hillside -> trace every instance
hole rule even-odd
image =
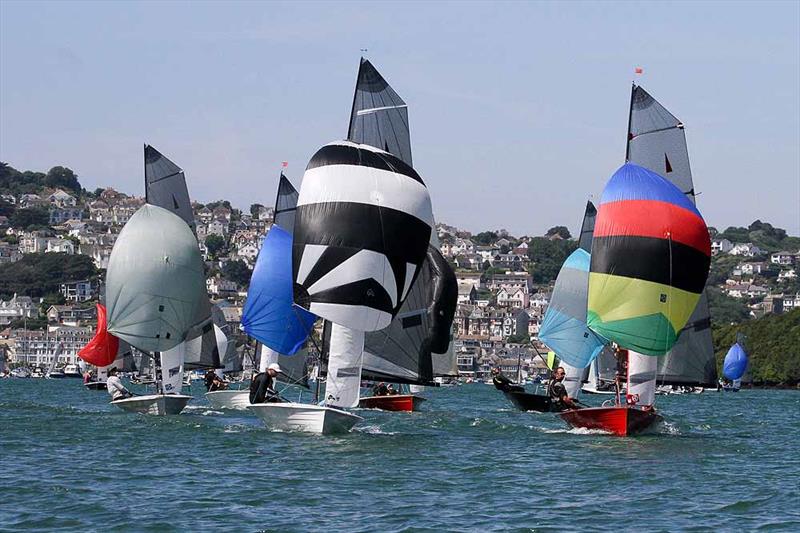
[[[731,325],[725,325],[714,328],[713,333],[716,356],[721,375],[722,362],[729,348],[736,340],[737,333],[745,334],[745,346],[750,358],[749,372],[755,385],[787,385],[796,386],[800,381],[800,308],[781,315],[767,315],[761,318]]]

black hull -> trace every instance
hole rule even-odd
[[[89,382],[84,384],[84,386],[89,390],[107,391],[107,386],[105,382]]]
[[[541,395],[523,392],[518,392],[508,391],[503,393],[520,411],[550,412],[552,411],[551,402],[548,396]]]

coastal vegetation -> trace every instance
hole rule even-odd
[[[737,340],[737,334],[744,335],[744,346],[749,356],[749,373],[754,384],[772,386],[777,385],[796,386],[800,381],[800,308],[783,314],[770,314],[757,319],[746,321],[736,324],[716,324],[712,331],[714,340],[715,352],[720,374],[722,376],[722,363],[728,350]]]
[[[98,272],[91,257],[84,255],[72,255],[65,253],[29,253],[22,256],[19,261],[0,265],[0,298],[9,299],[15,294],[58,301],[60,297],[60,287],[61,283],[83,280],[93,280],[97,278]]]

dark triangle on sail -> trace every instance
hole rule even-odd
[[[391,153],[412,167],[410,136],[407,105],[368,60],[362,58],[359,69],[347,137],[350,141],[375,147]]]
[[[634,85],[632,90],[627,161],[647,168],[662,175],[684,192],[694,204],[695,196],[683,123],[641,87]],[[670,352],[659,358],[658,382],[666,384],[693,385],[716,385],[717,373],[710,327],[710,315],[707,295],[704,290],[695,309]]]
[[[274,222],[276,224],[286,231],[291,235],[294,227],[294,218],[299,194],[286,176],[281,172],[276,200],[275,205]]]
[[[181,168],[176,165],[150,145],[144,145],[145,173],[145,187],[147,203],[166,209],[176,214],[184,220],[195,233],[195,221],[185,180],[185,175]]]
[[[597,210],[591,201],[587,201],[585,212],[582,223],[579,238],[579,247],[585,251],[591,253],[591,247]]]
[[[400,311],[387,328],[378,331],[368,332],[365,336],[364,356],[362,368],[362,379],[414,384],[432,385],[434,376],[441,375],[451,376],[447,364],[437,364],[437,354],[446,355],[449,347],[458,291],[455,274],[449,264],[433,245],[429,245],[427,258]]]

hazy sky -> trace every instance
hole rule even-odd
[[[298,183],[309,158],[320,145],[345,137],[361,48],[409,105],[414,163],[431,190],[436,219],[470,230],[506,228],[514,234],[540,234],[557,223],[577,229],[587,197],[598,197],[606,180],[623,161],[631,81],[635,65],[646,69],[638,81],[685,123],[699,206],[710,226],[745,225],[758,218],[800,234],[800,2],[629,3],[355,3],[337,2],[311,3],[1,2],[0,7],[0,159],[19,169],[45,170],[57,164],[71,167],[87,189],[109,185],[128,193],[143,194],[142,143],[149,142],[185,169],[192,198],[202,202],[225,198],[246,209],[253,202],[273,204],[280,161],[290,161],[287,175]]]

